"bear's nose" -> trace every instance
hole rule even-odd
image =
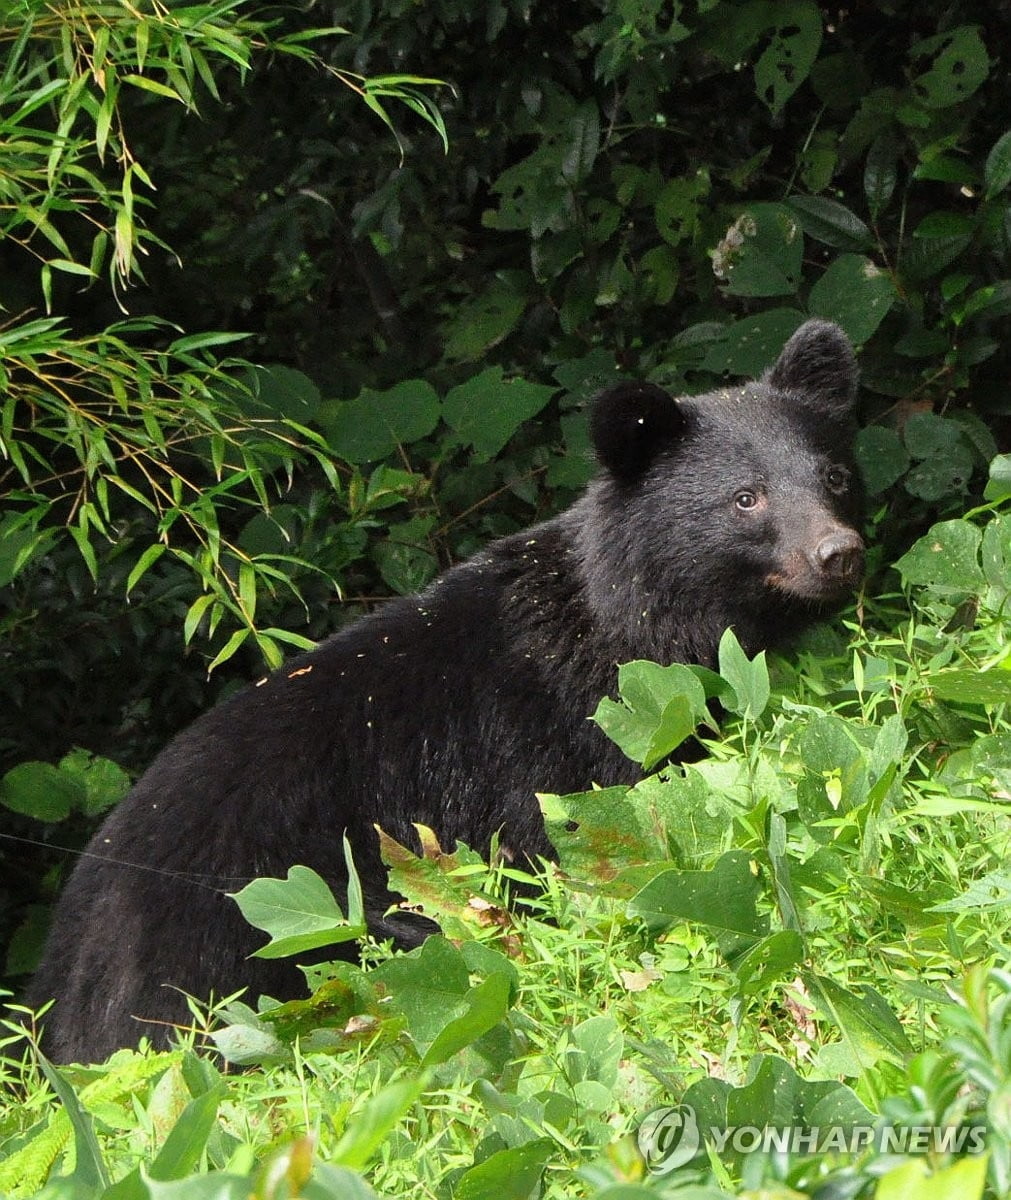
[[[864,541],[855,531],[848,529],[837,529],[822,538],[815,550],[815,559],[818,566],[824,574],[840,580],[860,577],[863,571],[864,553]]]

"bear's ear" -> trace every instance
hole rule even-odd
[[[683,412],[668,392],[652,383],[624,381],[604,390],[594,401],[590,422],[590,432],[599,462],[617,478],[628,481],[639,476],[666,447],[684,431],[686,423]]]
[[[775,389],[801,395],[810,403],[837,417],[844,417],[850,414],[857,395],[858,370],[852,345],[839,326],[832,322],[821,320],[808,320],[790,338],[776,363],[767,374],[766,381]]]

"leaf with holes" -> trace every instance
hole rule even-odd
[[[960,26],[945,33],[922,40],[912,47],[911,56],[915,59],[932,59],[927,69],[913,79],[912,90],[920,104],[928,108],[946,108],[968,99],[987,79],[991,63],[977,26]]]
[[[816,59],[822,38],[822,18],[818,7],[810,0],[794,0],[787,3],[779,3],[769,8],[776,22],[775,30],[768,46],[756,62],[754,71],[756,90],[759,97],[774,114],[779,112],[785,103],[807,78]]]

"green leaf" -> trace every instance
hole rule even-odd
[[[933,503],[950,496],[964,493],[973,472],[973,459],[971,451],[963,445],[954,445],[950,457],[933,456],[918,463],[908,472],[904,485],[910,494],[928,502]]]
[[[58,768],[63,779],[77,786],[83,793],[83,798],[75,802],[75,806],[90,816],[106,811],[126,795],[130,787],[130,776],[117,764],[109,759],[94,755],[82,748],[74,748],[59,761]]]
[[[989,75],[990,63],[978,26],[959,26],[942,34],[921,40],[913,45],[909,55],[915,60],[933,58],[929,68],[914,78],[911,85],[913,93],[923,106],[929,108],[946,108],[966,100],[982,85]]]
[[[386,985],[394,1003],[405,1015],[410,1035],[426,1066],[444,1061],[486,1033],[503,1019],[508,1009],[512,987],[512,978],[507,960],[503,960],[503,969],[492,971],[483,982],[471,986],[470,969],[463,955],[444,937],[436,935],[426,939],[422,946],[408,954],[381,964],[373,973],[373,981]]]
[[[731,710],[752,721],[756,720],[764,711],[770,697],[770,685],[765,650],[761,651],[754,659],[748,659],[732,628],[727,628],[721,638],[718,650],[719,674],[732,687],[736,700],[730,705]]]
[[[795,974],[797,966],[804,961],[805,954],[803,941],[799,933],[793,930],[781,930],[758,941],[733,962],[733,969],[738,979],[740,993],[743,997],[758,995],[778,980]]]
[[[903,440],[911,456],[918,459],[950,454],[956,445],[962,441],[963,431],[960,423],[931,412],[915,412],[909,416],[903,428]]]
[[[183,97],[177,91],[146,76],[129,74],[120,76],[122,81],[141,89],[169,99],[182,101]]]
[[[874,1192],[875,1200],[909,1200],[912,1196],[917,1200],[982,1200],[986,1190],[988,1157],[985,1153],[967,1156],[948,1165],[932,1165],[926,1158],[917,1157],[896,1166],[879,1177]]]
[[[251,631],[248,627],[235,630],[228,639],[223,647],[208,665],[208,672],[212,671],[217,667],[230,659],[249,638]]]
[[[846,990],[832,980],[812,974],[805,973],[810,994],[821,1011],[836,1024],[858,1061],[865,1067],[872,1067],[882,1056],[900,1063],[911,1053],[912,1049],[899,1021],[886,1002],[874,988],[864,985],[856,993]]]
[[[803,249],[803,237],[799,222],[791,210],[782,204],[757,204],[749,207],[734,224],[720,245],[720,273],[726,280],[725,290],[730,294],[759,297],[795,294],[801,281]]]
[[[407,445],[428,436],[435,430],[439,420],[439,400],[434,388],[425,380],[414,379],[405,381],[383,392],[364,389],[354,401],[332,403],[321,413],[320,418],[328,444],[334,453],[348,462],[360,464],[382,459],[393,453],[399,445]]]
[[[540,1180],[546,1165],[555,1150],[555,1144],[550,1138],[537,1138],[518,1146],[497,1150],[482,1161],[464,1172],[455,1183],[453,1190],[453,1200],[528,1200],[539,1193]]]
[[[984,170],[984,179],[986,190],[986,199],[992,199],[1011,184],[1011,129],[1002,135],[994,144],[987,157]]]
[[[795,309],[775,308],[733,323],[720,341],[711,346],[702,363],[703,369],[719,374],[756,377],[773,364],[789,338],[804,320],[804,315]]]
[[[126,586],[127,597],[139,581],[152,565],[159,560],[167,548],[164,543],[153,543],[144,551],[128,575]]]
[[[450,390],[443,403],[443,417],[465,443],[472,445],[479,459],[492,458],[500,452],[523,422],[540,413],[557,389],[519,379],[506,380],[501,367],[493,366]]]
[[[618,685],[621,704],[606,697],[601,700],[592,718],[626,755],[648,771],[680,745],[708,715],[703,686],[690,668],[681,664],[672,664],[666,667],[647,661],[635,661],[619,666]]]
[[[561,176],[570,185],[579,185],[589,176],[599,150],[600,138],[600,128],[599,113],[596,103],[587,101],[568,122],[569,147],[561,163]]]
[[[248,923],[271,934],[269,943],[255,952],[253,957],[269,959],[292,956],[326,945],[345,942],[363,936],[363,926],[349,924],[327,884],[314,870],[297,865],[289,869],[286,879],[262,878],[254,880],[237,893],[230,893]]]
[[[663,930],[680,921],[688,920],[707,927],[718,934],[749,946],[767,933],[767,920],[758,913],[756,903],[762,890],[756,865],[749,854],[739,849],[722,854],[712,871],[666,871],[656,876],[637,893],[627,906],[629,916],[641,918],[653,933]]]
[[[654,204],[654,216],[658,233],[671,247],[695,238],[702,209],[701,202],[710,192],[710,179],[707,171],[698,170],[687,175],[667,180],[657,195]]]
[[[215,1128],[219,1104],[226,1092],[226,1086],[222,1083],[199,1096],[189,1101],[170,1131],[157,1155],[147,1170],[151,1179],[162,1181],[179,1180],[185,1178],[197,1169],[204,1154],[211,1132]]]
[[[68,531],[75,542],[93,581],[97,583],[98,577],[98,563],[94,548],[91,543],[89,529],[83,525],[68,526]]]
[[[73,810],[81,810],[85,807],[86,793],[82,784],[70,774],[60,771],[57,767],[45,762],[25,762],[8,771],[0,782],[0,803],[10,810],[47,822],[63,821]]]
[[[869,425],[858,431],[855,446],[855,456],[867,491],[871,496],[880,494],[904,475],[910,464],[910,457],[897,431],[880,425]]]
[[[327,1155],[330,1162],[358,1170],[365,1167],[403,1118],[417,1102],[425,1089],[426,1076],[419,1075],[412,1078],[397,1080],[387,1084],[374,1096],[370,1097],[359,1111],[355,1113],[337,1144]]]
[[[864,171],[864,190],[872,216],[875,220],[887,206],[894,192],[898,179],[898,144],[896,138],[889,132],[876,138],[867,154]]]
[[[926,674],[922,680],[938,698],[951,702],[984,705],[994,705],[1011,703],[1011,671],[994,668],[985,671],[958,669]]]
[[[997,504],[1011,497],[1011,454],[1002,454],[997,456],[991,461],[989,469],[989,477],[984,492],[984,497],[987,502]]]
[[[82,1105],[75,1091],[63,1076],[40,1052],[36,1057],[40,1068],[64,1107],[73,1129],[75,1153],[74,1182],[88,1195],[109,1187],[109,1178],[96,1135],[92,1116]]]
[[[461,1012],[445,1024],[425,1051],[421,1064],[423,1069],[446,1061],[499,1024],[505,1017],[509,1008],[511,989],[511,979],[505,974],[493,974],[469,990],[465,999],[465,1006]]]
[[[448,359],[460,361],[471,361],[479,358],[505,338],[516,326],[526,307],[525,280],[519,272],[503,272],[481,292],[470,297],[454,308],[452,316],[445,326],[446,337],[445,350]]]
[[[769,44],[757,61],[754,68],[756,93],[775,115],[806,79],[817,57],[822,37],[822,17],[817,5],[811,0],[782,0],[768,7],[777,24]]]
[[[979,528],[964,520],[950,520],[936,524],[921,538],[895,564],[906,585],[926,586],[941,594],[961,595],[982,591],[986,582],[978,559],[982,537]]]
[[[797,213],[805,233],[823,243],[846,251],[862,251],[873,247],[874,240],[870,230],[860,218],[842,204],[827,197],[813,196],[792,196],[788,202],[790,207]]]
[[[895,285],[890,274],[877,266],[867,257],[851,254],[843,254],[836,258],[813,286],[809,300],[809,309],[812,315],[834,321],[840,325],[855,345],[861,345],[871,337],[888,312],[897,296]]]

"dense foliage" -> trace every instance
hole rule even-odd
[[[748,660],[731,635],[720,645],[720,674],[637,662],[623,669],[621,720],[608,705],[597,716],[640,762],[673,748],[690,728],[678,719],[699,686],[718,693],[727,715],[707,758],[687,768],[667,768],[636,786],[541,800],[561,864],[510,914],[502,899],[521,871],[427,839],[422,859],[386,840],[395,886],[445,930],[408,956],[371,946],[364,966],[310,967],[311,1000],[218,1003],[214,1031],[202,1005],[180,1051],[142,1055],[123,1050],[102,1067],[60,1069],[20,1058],[23,1036],[9,1036],[0,1070],[19,1100],[1,1118],[0,1195],[86,1198],[423,1196],[463,1198],[584,1196],[610,1200],[655,1196],[869,1197],[956,1200],[1006,1196],[1011,1185],[1011,1129],[1007,1117],[1011,978],[1003,968],[1010,928],[1006,799],[1011,782],[1010,672],[1004,611],[1011,593],[1011,484],[994,481],[995,513],[937,524],[899,563],[917,605],[876,601],[844,640],[818,637],[793,661]],[[346,923],[319,877],[296,866],[285,880],[257,880],[235,896],[248,920],[269,933],[262,954],[294,954],[362,931],[354,887]],[[640,1133],[677,1103],[690,1105],[700,1125],[735,1138],[670,1165],[666,1145]],[[753,1136],[767,1126],[815,1138],[786,1151],[756,1149]],[[901,1151],[933,1129],[940,1144]],[[963,602],[971,596],[980,611],[967,629]],[[200,1052],[213,1045],[231,1069]]]
[[[873,596],[896,586],[887,566],[929,525],[978,501],[993,455],[1008,448],[1011,183],[1007,6],[882,0],[843,8],[796,0],[355,3],[166,5],[22,0],[0,14],[0,632],[0,759],[5,840],[0,846],[0,932],[12,981],[31,968],[49,900],[93,821],[178,726],[290,645],[327,634],[381,595],[419,588],[443,565],[569,501],[590,474],[583,404],[616,374],[644,375],[682,392],[763,370],[806,314],[835,318],[861,348],[866,423],[859,448],[872,502]],[[667,839],[676,870],[713,872],[755,855],[772,890],[753,900],[772,947],[723,964],[706,923],[664,931],[607,889],[586,907],[555,885],[549,905],[572,935],[535,925],[523,935],[530,962],[566,962],[556,992],[521,968],[496,1038],[524,1038],[526,1080],[496,1075],[479,1101],[501,1140],[477,1150],[458,1130],[473,1115],[472,1068],[445,1061],[415,1110],[426,1017],[361,1059],[345,1048],[319,1072],[340,1094],[390,1087],[375,1112],[415,1112],[411,1136],[481,1177],[458,1185],[433,1166],[429,1189],[479,1196],[505,1178],[476,1164],[497,1154],[522,1183],[549,1161],[562,1189],[657,1097],[651,1093],[608,1121],[605,1109],[554,1110],[556,1047],[625,1064],[631,1043],[664,1042],[638,1063],[671,1093],[703,1072],[699,1061],[674,1084],[652,1068],[691,1038],[739,1085],[749,1056],[769,1049],[805,1071],[853,1079],[861,1104],[948,1103],[971,1081],[973,1104],[1004,1093],[1008,1069],[980,976],[967,985],[959,1059],[906,1060],[910,1048],[935,1054],[943,983],[970,964],[998,962],[1007,885],[997,871],[1009,736],[1003,721],[1008,529],[979,515],[946,527],[905,568],[905,581],[930,587],[918,617],[865,600],[875,619],[845,663],[827,647],[784,672],[771,708],[753,701],[738,732],[669,795],[734,817],[689,851]],[[296,1056],[296,1073],[253,1084],[221,1080],[190,1058],[94,1078],[102,1120],[121,1133],[92,1158],[96,1181],[144,1160],[185,1104],[207,1162],[240,1177],[295,1126],[307,1068]],[[301,1128],[318,1130],[324,1157],[357,1168],[378,1151],[385,1118],[367,1115],[345,1157],[334,1149],[351,1109],[319,1115],[315,1090]],[[238,1090],[277,1087],[279,1121],[237,1130]],[[616,990],[621,971],[651,971],[683,981],[694,1020],[661,1012],[677,981]],[[811,1061],[785,1029],[808,1000],[820,1014]],[[38,1137],[12,1112],[0,1132],[48,1168]],[[589,1168],[587,1192],[629,1175],[613,1147],[609,1167]],[[406,1188],[396,1139],[382,1149],[390,1194]],[[564,1161],[528,1146],[530,1129],[553,1146],[580,1143]],[[990,1168],[995,1191],[1008,1186],[1000,1141]],[[996,459],[989,499],[1002,498],[1008,459]],[[565,865],[586,880],[579,848],[562,842]],[[79,1157],[93,1141],[69,1107]],[[828,1049],[855,1039],[874,1061]],[[879,997],[862,1006],[843,1000],[865,984]],[[479,978],[497,977],[486,956],[466,963]],[[226,1133],[212,1123],[217,1103],[233,1114]],[[845,1022],[858,1009],[866,1046]],[[943,924],[924,910],[954,903]],[[197,1168],[185,1155],[166,1180]],[[605,819],[592,846],[617,835]],[[800,992],[780,986],[799,969]]]

